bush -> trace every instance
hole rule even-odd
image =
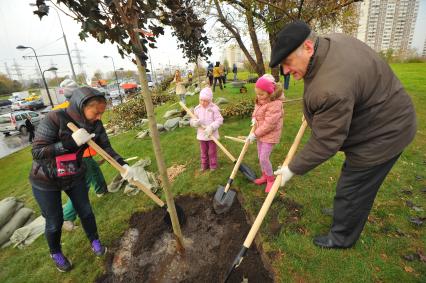
[[[174,78],[173,76],[168,76],[170,77],[165,77],[163,81],[162,80],[158,87],[159,91],[163,91],[167,90],[167,89],[170,85]]]
[[[111,117],[110,124],[118,126],[121,128],[128,129],[135,128],[140,123],[142,119],[146,119],[147,115],[143,97],[142,95],[138,95],[126,102],[114,107],[111,112]],[[160,105],[168,101],[176,99],[176,96],[172,95],[162,94],[156,94],[152,93],[152,100],[154,105]]]
[[[221,111],[221,113],[224,118],[237,116],[240,117],[250,117],[254,109],[254,101],[252,100],[245,100],[235,103],[229,104],[224,108]]]

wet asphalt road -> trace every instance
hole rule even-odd
[[[7,156],[17,151],[30,145],[28,141],[28,136],[23,136],[18,132],[12,132],[10,136],[6,136],[2,133],[0,133],[0,158],[6,157]]]
[[[10,133],[10,136],[6,136],[2,133],[0,131],[0,158],[3,158],[30,145],[29,141],[28,140],[28,135],[23,136],[18,131]],[[1,108],[0,110],[0,114],[3,114],[10,113],[10,108]],[[42,109],[38,110],[34,112],[40,112]]]

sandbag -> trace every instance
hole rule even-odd
[[[16,210],[16,207],[18,203],[15,197],[9,197],[4,199],[0,202],[0,228],[4,226],[12,217]]]
[[[157,129],[160,133],[161,132],[165,131],[164,125],[162,124],[157,124]]]
[[[39,216],[39,217],[32,221],[31,223],[16,230],[10,238],[10,240],[14,245],[14,247],[22,248],[31,244],[41,235],[44,233],[45,227],[45,219],[43,216]]]
[[[179,121],[179,127],[183,127],[188,126],[190,125],[190,121],[188,120],[183,119]]]
[[[156,188],[160,186],[159,185],[155,177],[155,174],[151,172],[148,172],[144,169],[151,164],[151,160],[149,158],[145,159],[142,159],[137,162],[131,166],[131,167],[135,169],[135,176],[134,178],[141,183],[148,189],[152,191],[156,191]],[[127,195],[135,195],[139,193],[140,191],[136,186],[129,184],[128,183],[124,189],[124,193]]]
[[[230,102],[225,98],[221,97],[220,97],[219,97],[215,100],[215,104],[217,105],[226,104]]]
[[[136,136],[136,138],[141,139],[145,138],[145,137],[149,136],[149,130],[144,130],[139,132],[138,132]]]
[[[33,212],[31,209],[25,207],[23,208],[22,208],[14,214],[12,218],[8,221],[8,223],[3,226],[0,231],[0,245],[2,245],[9,240],[10,236],[12,235],[15,230],[23,226],[25,222],[26,222]]]
[[[120,176],[122,175],[118,174],[113,178],[112,182],[107,186],[108,193],[109,192],[113,193],[118,192],[121,187],[125,182],[125,180]]]
[[[168,131],[172,131],[176,129],[179,125],[179,121],[183,119],[179,117],[175,117],[177,118],[168,119],[164,124],[165,129]]]
[[[177,109],[174,109],[167,111],[164,115],[163,117],[167,119],[180,114],[180,111]]]

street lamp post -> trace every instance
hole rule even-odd
[[[122,98],[119,84],[118,79],[118,78],[114,62],[113,57],[105,55],[105,56],[102,57],[107,58],[111,58],[113,65],[114,72],[115,74],[116,82],[118,90],[121,103],[123,103],[123,102]]]
[[[44,83],[46,87],[46,89],[50,103],[53,109],[54,105],[53,102],[51,98],[50,92],[48,86],[47,88],[47,83],[45,79],[44,73],[47,71],[54,71],[59,70],[55,67],[52,67],[48,69],[43,71],[42,74],[42,78]]]
[[[54,107],[46,81],[45,81],[43,73],[40,66],[38,58],[36,52],[33,47],[20,45],[15,48],[19,50],[31,49],[34,53],[37,63],[40,73],[42,77],[43,82],[47,92],[48,96],[50,102],[52,107]],[[57,68],[51,68],[47,70],[53,69],[51,70],[56,69],[57,71]]]

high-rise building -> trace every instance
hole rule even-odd
[[[231,44],[225,47],[222,59],[223,60],[227,60],[229,64],[231,68],[234,63],[236,64],[238,68],[242,68],[244,65],[244,63],[247,59],[244,53],[241,49],[238,44]],[[269,41],[265,40],[263,41],[259,41],[259,46],[262,53],[262,57],[264,61],[265,62],[269,62],[271,55],[271,50],[270,46]],[[255,53],[253,47],[251,46],[249,50],[250,55],[256,60]]]
[[[246,58],[244,53],[243,52],[240,48],[238,44],[230,44],[224,49],[223,60],[227,60],[228,63],[232,68],[233,64],[236,64],[238,68],[243,67],[243,64]]]
[[[357,38],[364,42],[376,51],[382,51],[391,49],[404,52],[410,49],[412,41],[419,5],[419,0],[365,0],[362,2],[358,3],[359,21],[359,26],[357,34]]]
[[[425,40],[422,54],[423,57],[426,57],[426,37]]]

